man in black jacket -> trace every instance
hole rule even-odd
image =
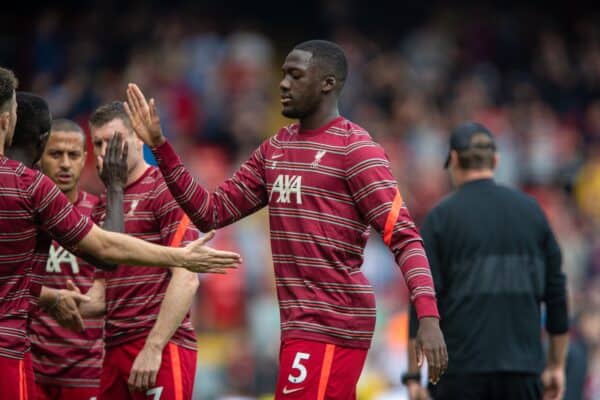
[[[561,270],[561,253],[546,217],[534,199],[518,191],[496,184],[493,179],[498,157],[493,136],[487,128],[478,123],[466,123],[453,130],[450,141],[450,151],[445,165],[457,190],[434,208],[428,215],[422,228],[422,234],[435,283],[441,318],[440,324],[446,340],[449,356],[448,370],[436,386],[429,386],[433,399],[509,399],[513,400],[530,399],[561,399],[564,388],[564,370],[568,337],[568,322],[565,277]],[[409,372],[402,379],[408,387],[411,400],[427,399],[427,392],[420,385],[419,366],[423,359],[422,354],[415,354],[415,327],[414,312],[411,318],[411,338]],[[548,360],[544,356],[541,338],[542,303],[546,304],[545,325],[550,338]]]

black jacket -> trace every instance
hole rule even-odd
[[[541,339],[541,304],[545,303],[546,311],[545,327],[550,334],[561,334],[568,330],[565,277],[561,270],[561,252],[545,216],[534,199],[518,191],[496,184],[493,180],[484,179],[467,183],[443,201],[428,214],[421,231],[436,287],[441,327],[448,347],[449,359],[448,373],[523,372],[539,373],[543,370],[544,360]],[[416,315],[411,312],[411,337],[415,337],[417,328]]]

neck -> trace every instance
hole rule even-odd
[[[313,130],[321,127],[339,116],[339,111],[336,103],[332,107],[324,107],[307,116],[300,119],[299,122],[300,128],[304,130]]]
[[[485,179],[494,179],[494,171],[490,169],[484,169],[482,170],[463,170],[457,177],[457,181],[456,183],[459,187],[467,183],[478,180]]]
[[[144,173],[149,166],[150,165],[143,161],[137,164],[128,175],[127,186],[139,179]]]
[[[77,200],[79,196],[79,190],[78,186],[75,186],[74,188],[68,191],[62,193],[68,198],[68,199],[73,205]]]

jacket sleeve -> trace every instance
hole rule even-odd
[[[546,307],[547,316],[546,323],[546,329],[551,334],[562,334],[567,332],[569,327],[568,316],[566,280],[565,274],[562,271],[562,258],[561,251],[553,232],[545,216],[543,217],[545,264],[545,281],[544,300]]]

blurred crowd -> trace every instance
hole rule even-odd
[[[367,128],[386,150],[410,210],[417,223],[451,188],[443,167],[449,128],[467,119],[482,122],[496,134],[501,154],[498,181],[524,190],[541,201],[562,247],[569,288],[572,319],[572,343],[569,358],[568,399],[600,399],[600,258],[600,199],[600,18],[592,16],[541,18],[539,12],[435,8],[408,26],[380,27],[375,35],[358,29],[338,1],[328,1],[320,18],[331,22],[324,36],[341,44],[350,61],[350,75],[342,96],[342,114]],[[115,99],[124,99],[126,82],[136,82],[157,102],[166,135],[172,140],[188,167],[211,189],[229,176],[260,142],[290,122],[280,116],[278,89],[282,60],[295,43],[315,36],[268,32],[268,23],[226,24],[182,9],[167,14],[143,6],[120,10],[93,6],[74,15],[49,10],[36,17],[26,46],[20,49],[18,65],[1,58],[2,66],[27,66],[21,74],[22,88],[45,96],[55,117],[70,117],[87,127],[86,118],[97,105]],[[259,397],[273,392],[277,367],[279,324],[268,238],[268,222],[265,210],[218,233],[213,246],[240,251],[245,260],[241,269],[226,276],[204,276],[194,309],[200,349],[196,389],[199,399]],[[407,294],[401,276],[385,246],[375,236],[367,248],[364,271],[377,289],[378,315],[376,338],[359,386],[360,399],[402,399],[405,395],[399,381],[406,366],[407,322]],[[91,156],[84,177],[83,186],[94,193],[102,190]]]

